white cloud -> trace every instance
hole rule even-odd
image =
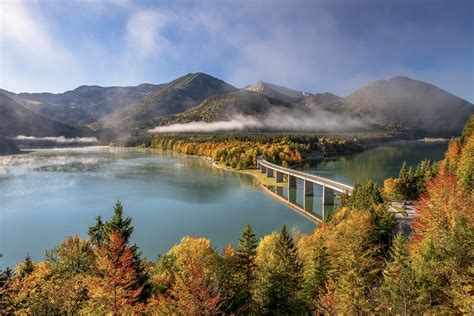
[[[125,39],[127,48],[136,58],[147,58],[152,56],[157,57],[161,54],[168,48],[170,44],[166,37],[161,34],[163,26],[164,28],[169,20],[168,16],[157,11],[143,10],[139,10],[132,14],[127,23],[126,30],[126,35]]]
[[[0,6],[1,36],[1,45],[2,49],[15,50],[16,53],[28,60],[41,60],[58,62],[67,60],[70,56],[60,44],[51,36],[50,31],[46,22],[43,18],[36,2],[30,2],[7,0],[1,2]]]

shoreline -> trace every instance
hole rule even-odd
[[[261,177],[257,176],[257,173],[261,174],[258,169],[247,169],[239,170],[215,163],[213,160],[208,157],[205,157],[211,161],[211,165],[219,169],[227,171],[236,173],[245,174],[251,176],[256,182],[255,186],[272,197],[286,205],[301,215],[302,215],[314,223],[318,225],[324,222],[324,220],[309,212],[304,209],[298,205],[292,203],[268,189],[262,181]],[[286,185],[278,184],[273,180],[269,180],[273,183],[268,183],[268,185],[280,186],[281,187],[286,187]],[[257,172],[250,172],[254,170]]]

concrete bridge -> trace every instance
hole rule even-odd
[[[269,178],[275,178],[276,184],[287,182],[288,192],[288,204],[312,219],[322,220],[316,217],[313,212],[308,213],[307,201],[306,197],[314,195],[314,186],[317,185],[322,187],[322,199],[323,219],[324,217],[324,205],[334,205],[336,194],[345,193],[350,195],[352,193],[353,187],[333,180],[318,176],[279,166],[269,162],[259,157],[257,160],[257,168]],[[290,201],[290,192],[297,190],[297,179],[302,180],[303,186],[303,208]]]

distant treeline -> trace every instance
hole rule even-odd
[[[355,138],[348,139],[339,137],[329,137],[304,134],[254,133],[250,134],[236,133],[217,133],[213,134],[185,133],[175,134],[158,134],[153,137],[140,137],[128,139],[117,144],[124,146],[147,147],[170,150],[184,154],[210,157],[214,161],[233,168],[240,169],[252,168],[256,167],[256,156],[262,156],[268,161],[286,166],[299,164],[310,155],[317,155],[324,156],[353,153],[362,151],[362,144]]]

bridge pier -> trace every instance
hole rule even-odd
[[[304,181],[304,196],[313,196],[314,191],[313,184],[312,182],[305,180]]]
[[[326,205],[334,205],[335,201],[335,191],[325,186],[323,186],[323,206]]]
[[[276,182],[278,183],[283,182],[283,173],[278,171],[276,171]]]
[[[288,175],[288,188],[291,189],[295,189],[297,188],[296,177],[289,174]]]
[[[274,176],[274,170],[270,168],[266,168],[266,176],[269,178],[273,178]]]

